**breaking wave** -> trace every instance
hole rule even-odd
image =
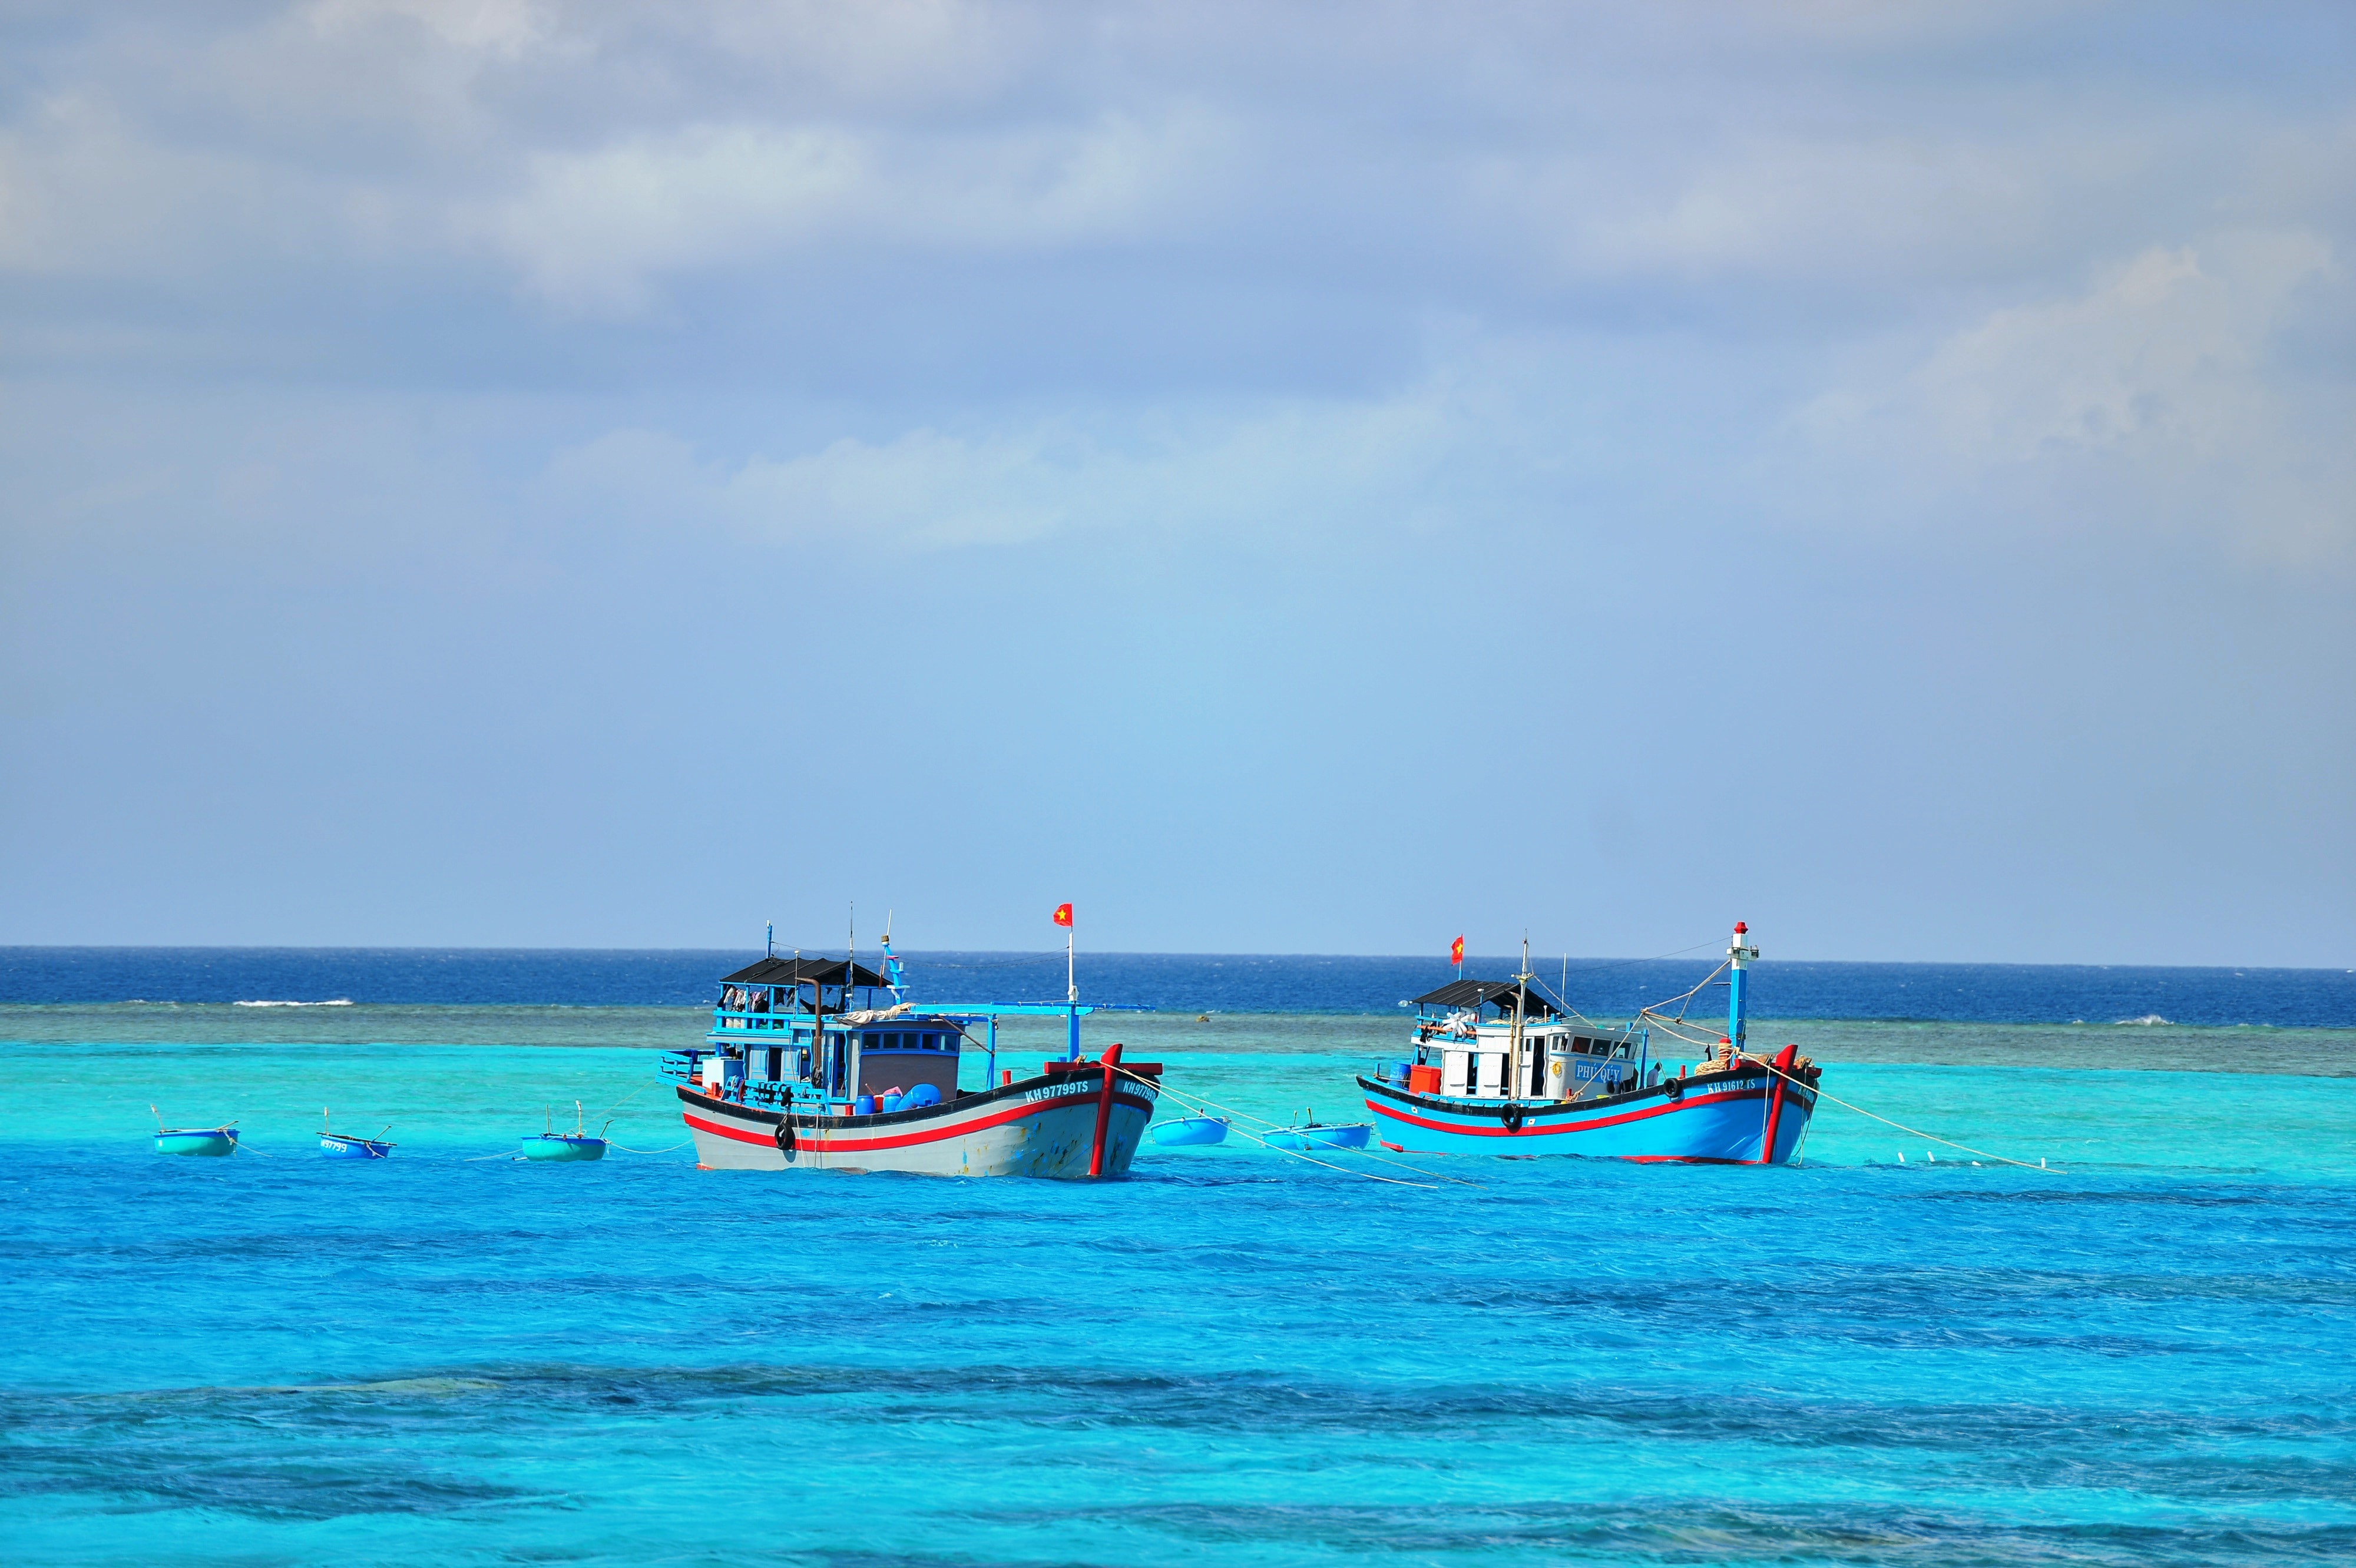
[[[2115,1020],[2115,1025],[2125,1026],[2169,1026],[2172,1021],[2156,1013],[2152,1013],[2137,1017]]]
[[[319,1001],[277,1000],[241,1000],[232,1004],[242,1007],[310,1007],[315,1006],[330,1007],[349,1006],[354,1004],[348,997]]]

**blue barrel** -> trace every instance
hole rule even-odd
[[[852,1109],[855,1115],[873,1115],[877,1110],[874,1097],[869,1094],[861,1094],[854,1101]]]

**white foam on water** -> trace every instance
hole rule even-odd
[[[2115,1020],[2115,1025],[2125,1026],[2169,1026],[2172,1021],[2154,1013],[2138,1017]]]
[[[326,1007],[347,1006],[355,1004],[348,999],[332,999],[320,1001],[279,1000],[241,1000],[232,1004],[242,1007],[305,1007],[319,1006]]]

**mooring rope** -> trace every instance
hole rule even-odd
[[[2062,1174],[2041,1163],[2035,1165],[1983,1151],[1910,1127],[1842,1100],[1774,1067],[1772,1063],[1761,1062],[1767,1071],[1818,1097],[1854,1112],[1912,1135],[2000,1164],[2051,1174]],[[1803,1142],[1806,1134],[1804,1126]]]
[[[1175,1090],[1140,1076],[1116,1064],[1113,1070],[1178,1101],[1183,1109],[1223,1111],[1228,1117],[1256,1122],[1274,1131],[1289,1131],[1284,1125]],[[1246,1128],[1235,1127],[1230,1120],[1229,1128],[1266,1148],[1347,1174],[1397,1185],[1428,1187],[1428,1183],[1407,1181],[1349,1169],[1314,1159],[1302,1152],[1274,1144]],[[1428,1170],[1361,1150],[1353,1150],[1364,1159],[1409,1171],[1430,1180],[1480,1187],[1483,1184]]]
[[[616,1142],[611,1144],[612,1147],[626,1152],[638,1155],[657,1155],[665,1154],[689,1147],[692,1144],[692,1138],[662,1149],[650,1151],[632,1148]]]
[[[609,1119],[624,1105],[648,1088],[652,1087],[663,1080],[654,1079],[641,1084],[621,1099],[601,1111],[600,1116]]]

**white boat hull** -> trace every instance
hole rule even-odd
[[[702,1167],[711,1169],[878,1171],[958,1176],[1028,1176],[1064,1180],[1125,1176],[1154,1108],[1158,1089],[1135,1078],[1085,1069],[1075,1072],[1039,1077],[921,1109],[865,1116],[819,1116],[798,1112],[788,1119],[777,1110],[735,1102],[683,1084],[676,1090]]]

